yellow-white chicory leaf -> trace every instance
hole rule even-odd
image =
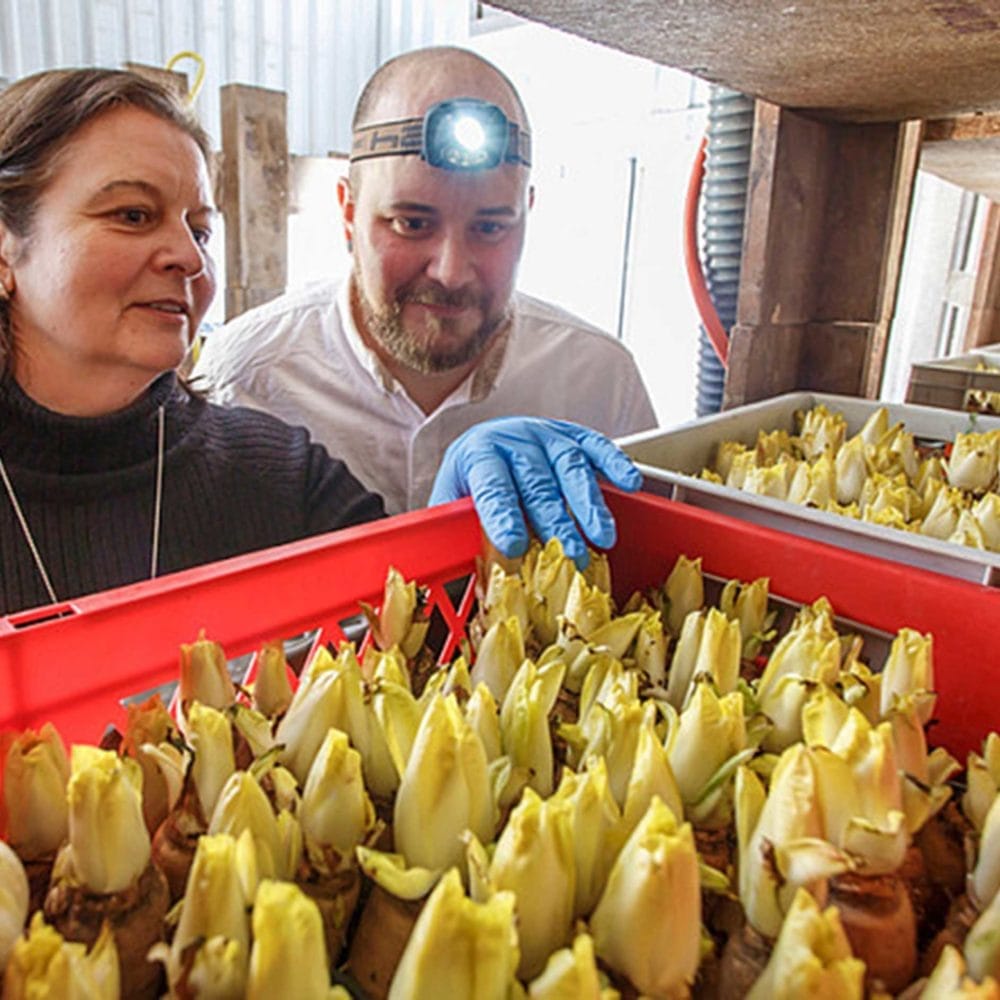
[[[70,769],[65,747],[55,727],[47,722],[36,732],[27,729],[11,742],[4,764],[3,787],[7,819],[7,838],[22,859],[31,860],[51,856],[66,839],[68,832],[68,806],[66,792]]]
[[[698,860],[690,824],[679,825],[672,812],[658,799],[654,798],[647,812],[621,850],[613,866],[605,888],[590,921],[596,952],[608,965],[626,977],[639,992],[653,996],[671,996],[692,984],[700,958],[701,906]]]
[[[520,951],[518,974],[521,979],[530,979],[541,972],[549,955],[566,944],[571,934],[575,894],[575,870],[571,803],[557,798],[541,799],[531,788],[527,788],[500,835],[489,868],[490,882],[498,889],[511,891],[516,899],[515,909]]]
[[[560,949],[551,955],[542,973],[528,984],[528,997],[532,1000],[618,1000],[619,992],[609,987],[602,987],[600,974],[597,967],[593,941],[589,934],[581,933],[576,936],[571,946]]]
[[[23,930],[28,913],[29,897],[29,888],[26,874],[20,859],[11,847],[5,841],[0,841],[0,971],[4,968],[14,944]]]
[[[478,1000],[508,1000],[515,983],[519,957],[514,917],[514,895],[508,892],[498,892],[482,904],[465,896],[457,869],[451,868],[441,878],[417,919],[390,985],[388,1000],[421,1000],[432,997],[474,997]]]
[[[799,889],[786,916],[766,967],[747,995],[747,1000],[796,1000],[807,997],[811,1000],[863,1000],[865,963],[854,957],[837,910],[833,907],[822,910],[807,890]]]

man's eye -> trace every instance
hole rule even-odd
[[[191,230],[194,239],[198,246],[203,248],[207,247],[211,239],[212,233],[210,229],[199,227],[192,227]]]
[[[507,232],[509,227],[506,223],[489,220],[485,220],[475,223],[474,230],[478,237],[488,240],[496,240],[502,238]]]
[[[391,223],[393,229],[398,233],[402,235],[419,235],[425,233],[430,229],[431,221],[428,219],[420,217],[412,217],[398,216],[392,218]]]

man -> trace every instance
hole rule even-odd
[[[353,122],[354,138],[349,175],[337,185],[345,235],[354,258],[351,274],[339,287],[331,283],[289,294],[241,316],[208,338],[196,369],[216,401],[254,406],[305,426],[371,490],[382,495],[389,514],[425,506],[445,448],[462,432],[483,419],[512,414],[558,418],[584,424],[612,437],[656,426],[654,411],[632,356],[621,343],[557,308],[515,292],[514,285],[533,193],[529,184],[530,140],[524,106],[509,80],[493,66],[468,50],[437,46],[400,55],[377,70],[359,97]]]

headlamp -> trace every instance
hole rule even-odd
[[[374,124],[361,127],[354,132],[350,162],[355,162],[383,156],[418,155],[430,165],[448,170],[473,171],[493,169],[506,162],[530,166],[530,134],[508,119],[503,110],[494,104],[474,98],[457,98],[436,103],[421,117]]]

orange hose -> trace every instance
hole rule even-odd
[[[694,162],[686,193],[684,219],[684,253],[686,270],[697,310],[709,340],[723,367],[728,366],[728,336],[722,325],[706,284],[697,245],[697,219],[706,152],[707,139],[703,137]]]

